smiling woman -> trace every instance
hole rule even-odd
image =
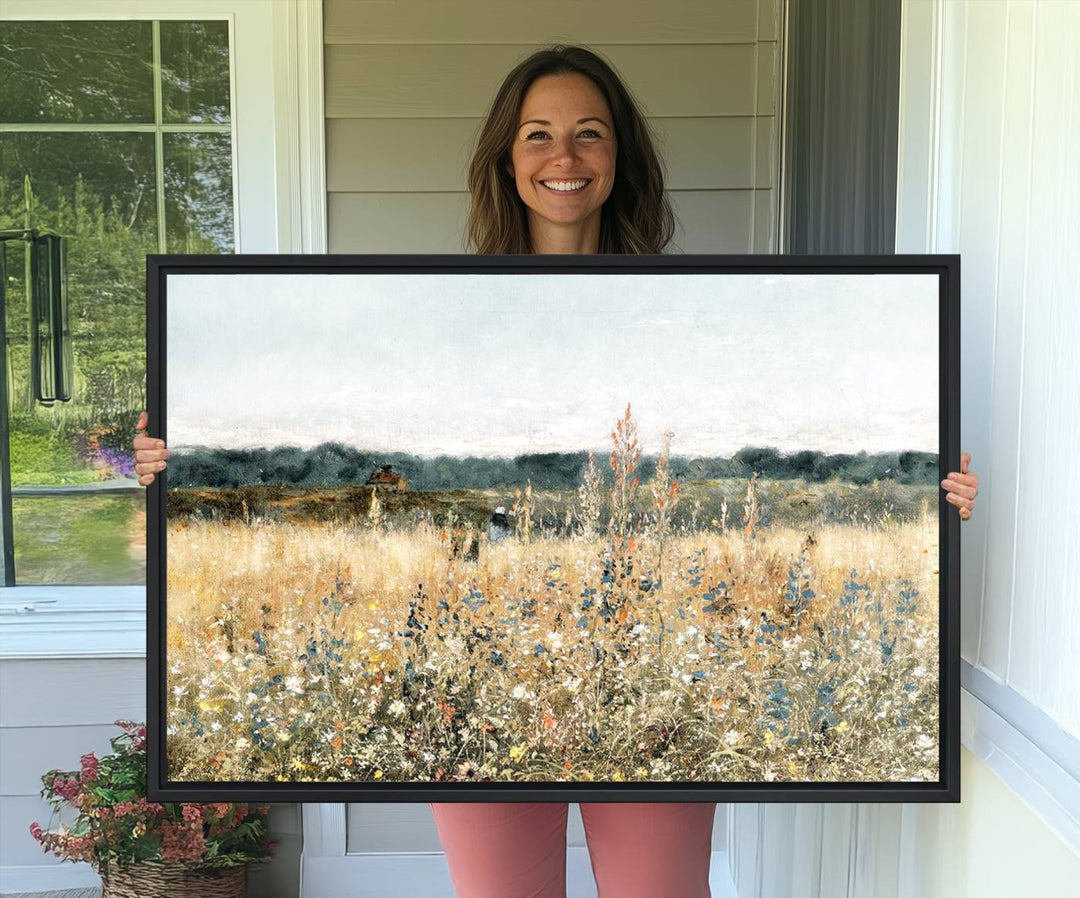
[[[533,252],[585,252],[585,245],[598,245],[602,208],[611,193],[614,179],[617,148],[610,110],[600,90],[589,78],[578,74],[557,74],[539,78],[527,91],[520,114],[523,120],[512,145],[510,170],[521,198],[525,204]]]
[[[496,95],[481,131],[467,177],[471,201],[468,225],[469,247],[482,254],[575,253],[662,253],[674,234],[674,216],[664,189],[664,174],[648,125],[635,100],[611,67],[594,53],[579,47],[555,47],[532,54],[509,73]]]

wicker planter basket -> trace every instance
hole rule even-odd
[[[245,898],[247,883],[247,864],[210,870],[198,870],[184,864],[174,863],[139,863],[129,866],[125,871],[113,866],[107,877],[102,874],[102,898],[201,898]]]

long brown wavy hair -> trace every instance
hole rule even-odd
[[[467,230],[468,246],[479,254],[528,254],[532,252],[525,208],[509,170],[511,148],[525,94],[536,79],[549,74],[582,74],[593,81],[605,98],[612,113],[617,145],[613,190],[602,208],[598,252],[620,254],[653,254],[663,252],[674,234],[674,216],[664,189],[664,168],[654,149],[650,129],[634,98],[608,63],[584,47],[559,45],[534,52],[507,75],[494,99],[483,126],[467,173],[471,199]]]

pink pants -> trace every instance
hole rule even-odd
[[[458,898],[565,898],[567,803],[486,803],[432,803],[432,810]],[[582,803],[580,807],[599,898],[710,898],[708,879],[715,803]]]

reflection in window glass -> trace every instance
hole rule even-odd
[[[140,489],[118,494],[13,498],[16,570],[20,584],[112,585],[133,585],[145,582],[146,570],[145,556],[146,508],[145,490]]]
[[[29,133],[0,133],[0,230],[29,226],[68,237],[68,290],[75,378],[73,401],[46,406],[34,401],[30,376],[29,319],[22,240],[4,242],[7,265],[5,316],[9,379],[10,453],[17,583],[137,583],[145,574],[145,559],[127,552],[132,524],[146,499],[136,490],[129,495],[19,496],[22,488],[90,485],[134,477],[130,446],[135,417],[145,398],[145,255],[158,249],[153,133]]]
[[[29,320],[22,239],[2,242],[6,268],[3,326],[6,333],[16,581],[21,584],[129,584],[145,582],[145,490],[136,484],[131,443],[138,414],[146,406],[145,256],[162,250],[195,253],[231,252],[234,247],[228,37],[226,22],[160,22],[162,72],[161,89],[165,122],[198,125],[199,133],[166,133],[155,119],[154,22],[4,22],[0,35],[0,120],[15,127],[0,134],[0,230],[31,229],[66,236],[74,379],[73,401],[44,405],[34,400],[30,375]],[[49,130],[56,122],[75,126],[61,131]]]
[[[154,119],[151,21],[4,21],[0,33],[0,121],[7,123],[152,123]]]
[[[164,137],[166,235],[166,251],[170,253],[228,253],[233,251],[232,167],[231,142],[228,133],[166,133]]]
[[[162,78],[163,122],[170,123],[226,123],[230,121],[230,102],[228,22],[222,21],[186,22],[164,21],[160,25]]]
[[[145,254],[157,251],[157,228],[153,135],[148,133],[0,133],[0,230],[29,226],[68,237],[68,289],[76,387],[74,400],[48,408],[32,401],[28,336],[29,326],[22,241],[7,241],[6,329],[9,371],[13,485],[71,484],[102,479],[93,471],[94,457],[74,452],[74,434],[124,426],[132,402],[138,402],[145,392]],[[48,431],[51,450],[48,459],[40,450],[20,454],[19,443]],[[29,182],[31,210],[27,213],[26,178]]]

